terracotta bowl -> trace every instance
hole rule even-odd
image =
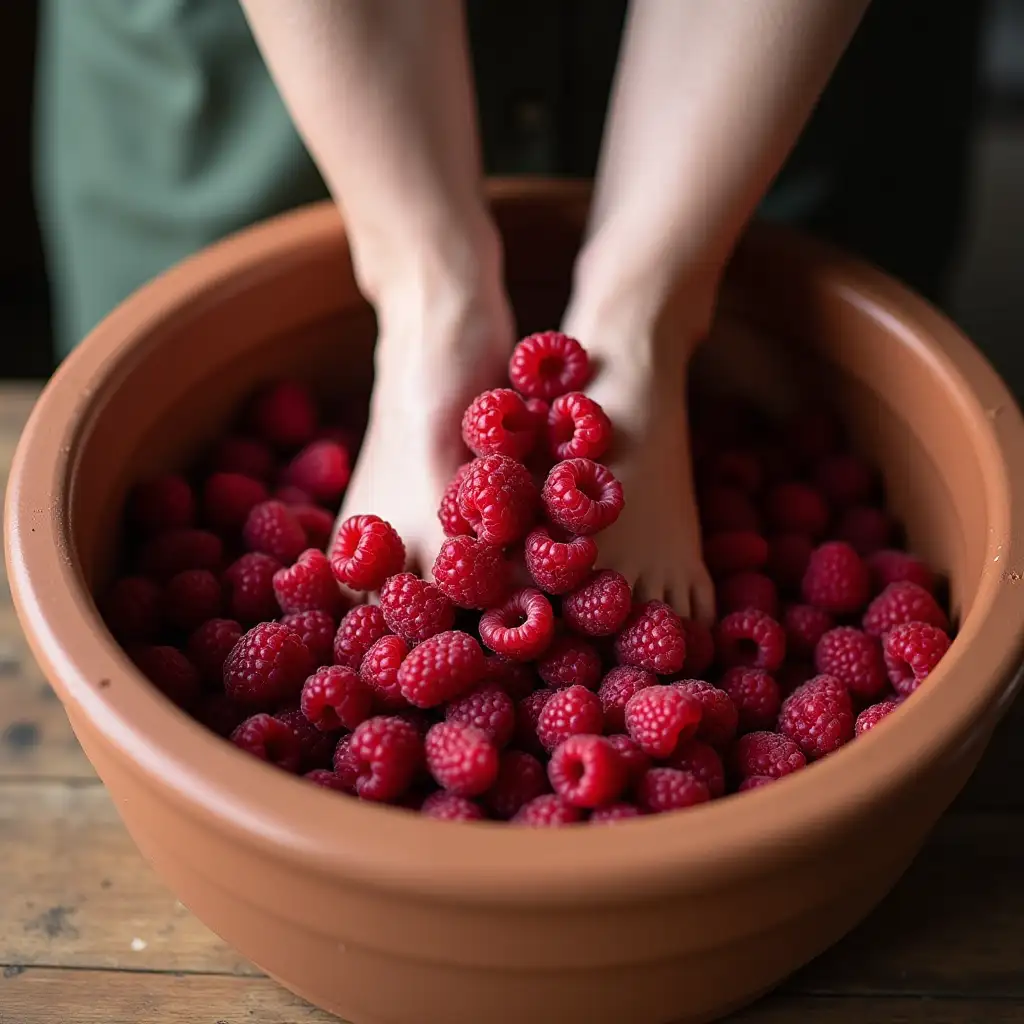
[[[333,390],[364,396],[371,373],[373,318],[356,292],[341,223],[324,205],[261,225],[208,250],[142,289],[99,326],[50,382],[21,440],[7,494],[7,559],[17,609],[36,656],[64,703],[75,731],[142,852],[181,900],[224,939],[299,995],[358,1024],[539,1024],[704,1022],[753,999],[846,934],[889,891],[971,772],[1018,685],[1024,615],[1024,428],[1008,391],[973,346],[927,304],[871,268],[778,229],[756,229],[734,259],[725,304],[783,355],[814,371],[816,389],[845,414],[862,449],[883,467],[895,511],[905,519],[912,546],[948,575],[960,635],[930,682],[879,729],[784,783],[687,811],[602,829],[528,830],[489,824],[456,825],[344,799],[254,761],[182,715],[137,673],[102,624],[91,594],[108,579],[117,540],[115,527],[128,486],[147,469],[180,464],[200,450],[251,388],[283,371],[305,374]],[[494,186],[494,204],[506,236],[509,282],[524,331],[557,324],[588,201],[583,186],[539,182]],[[733,366],[754,377],[754,359]]]

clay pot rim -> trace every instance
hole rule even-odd
[[[879,729],[780,784],[676,814],[641,819],[602,829],[529,830],[488,823],[460,825],[423,819],[401,810],[346,800],[251,759],[178,711],[145,680],[105,629],[76,563],[68,518],[77,452],[94,414],[166,326],[188,309],[236,289],[238,280],[264,278],[321,250],[336,252],[343,230],[334,208],[326,203],[287,214],[234,236],[179,265],[138,291],[98,326],[56,373],[36,405],[18,446],[6,494],[5,543],[12,595],[31,648],[74,719],[87,719],[121,758],[192,817],[304,870],[422,899],[456,899],[483,904],[588,904],[627,901],[661,892],[708,889],[763,871],[813,836],[824,835],[943,756],[969,741],[994,702],[1010,703],[1020,685],[1024,588],[1014,584],[1024,570],[1024,474],[1013,479],[1008,467],[1024,464],[1024,421],[1011,395],[986,361],[948,320],[903,287],[857,261],[780,228],[757,228],[756,236],[806,261],[810,254],[823,284],[888,326],[953,392],[977,449],[991,515],[985,569],[974,604],[949,654],[909,708],[901,708]],[[494,200],[529,203],[539,198],[585,203],[584,183],[540,180],[491,183]]]

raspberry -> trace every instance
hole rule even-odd
[[[541,498],[548,517],[552,522],[575,534],[592,535],[608,527],[618,518],[624,503],[621,484],[606,467],[585,458],[574,458],[557,463],[549,473],[543,487]]]
[[[143,533],[153,535],[171,530],[181,530],[192,526],[195,519],[195,499],[191,486],[183,477],[177,474],[165,474],[139,484],[132,491],[128,501],[128,519]]]
[[[641,809],[649,813],[662,813],[685,808],[706,802],[711,798],[707,784],[689,772],[667,767],[651,768],[641,780],[637,790],[637,800]]]
[[[826,457],[819,462],[815,470],[815,480],[819,489],[834,506],[845,509],[868,501],[876,491],[876,475],[873,469],[859,457],[849,454],[834,454]]]
[[[425,581],[410,573],[400,573],[387,579],[380,588],[380,606],[389,629],[412,643],[420,642],[452,628],[456,619],[453,606],[434,584]]]
[[[573,807],[595,808],[617,800],[624,790],[627,779],[626,768],[616,748],[603,737],[595,735],[572,735],[563,741],[552,753],[547,769],[549,779],[556,794]]]
[[[336,629],[335,620],[329,613],[316,609],[307,611],[292,613],[281,617],[279,621],[297,634],[309,651],[315,665],[329,665],[333,659],[333,645]]]
[[[260,480],[238,473],[218,472],[213,474],[206,480],[203,490],[203,503],[204,519],[213,529],[226,532],[241,529],[252,509],[268,499],[267,489]]]
[[[538,431],[538,423],[519,394],[509,389],[497,389],[479,394],[466,410],[461,423],[463,441],[475,456],[502,455],[522,462],[530,453],[534,446]]]
[[[117,640],[123,643],[152,641],[159,632],[161,623],[161,591],[158,585],[146,577],[123,577],[114,583],[101,605],[101,610],[107,627]]]
[[[275,457],[270,448],[263,442],[252,438],[234,435],[222,438],[211,452],[209,463],[210,471],[243,475],[266,483],[274,475],[275,465]]]
[[[949,628],[949,621],[945,613],[927,590],[912,582],[891,583],[869,604],[862,621],[863,629],[868,635],[881,638],[894,627],[913,622],[926,623],[944,631]]]
[[[310,441],[316,430],[316,409],[311,395],[305,386],[293,381],[281,381],[267,387],[254,398],[250,411],[250,422],[256,433],[269,444],[279,448],[296,448]]]
[[[766,517],[773,528],[780,533],[797,533],[819,538],[825,531],[830,517],[828,505],[820,493],[808,484],[797,482],[779,483],[769,491],[765,499]]]
[[[301,754],[299,771],[303,773],[318,769],[323,769],[331,763],[333,754],[338,738],[336,733],[326,733],[319,730],[307,719],[299,708],[275,714],[276,718],[291,728],[299,743]]]
[[[527,661],[535,659],[547,649],[554,635],[554,615],[549,601],[539,590],[528,588],[514,593],[503,606],[486,611],[480,620],[479,631],[481,639],[486,646],[497,653],[514,660]]]
[[[516,721],[515,740],[518,746],[539,752],[543,749],[538,733],[538,726],[539,718],[546,704],[557,691],[545,689],[538,689],[521,699],[516,706]]]
[[[320,668],[306,679],[301,692],[300,705],[303,715],[318,729],[325,732],[334,731],[340,728],[352,729],[371,716],[372,702],[372,692],[355,671],[343,666],[333,665]]]
[[[258,758],[291,773],[298,773],[301,764],[302,752],[300,741],[290,726],[269,714],[259,713],[245,720],[231,734],[230,739],[237,747]]]
[[[749,733],[739,738],[732,751],[731,762],[735,774],[742,779],[758,776],[777,779],[800,769],[806,765],[806,759],[797,744],[785,736],[774,732],[763,731]]]
[[[631,819],[641,816],[641,811],[633,804],[622,802],[616,802],[597,809],[592,812],[588,820],[591,824],[606,823],[613,823],[618,821]]]
[[[198,670],[203,680],[212,685],[220,686],[223,676],[223,665],[228,655],[243,633],[241,625],[235,620],[219,618],[212,618],[201,625],[192,633],[188,641],[187,652],[189,659]]]
[[[510,568],[500,549],[471,537],[461,536],[448,539],[441,547],[433,567],[433,577],[438,588],[458,607],[470,609],[488,608],[500,604],[507,594],[510,584]]]
[[[314,610],[324,611],[333,616],[339,615],[343,605],[343,599],[326,555],[320,550],[311,548],[303,552],[293,565],[279,569],[273,576],[272,585],[278,604],[284,613],[295,613]]]
[[[627,775],[627,786],[632,789],[637,786],[651,766],[651,759],[632,738],[623,733],[613,733],[606,737],[608,741],[618,752],[625,766]]]
[[[743,779],[737,787],[737,792],[744,792],[755,789],[776,781],[776,779],[770,776],[765,776],[755,775]]]
[[[445,711],[445,721],[471,726],[479,730],[499,749],[505,747],[511,739],[516,726],[515,707],[511,697],[493,683],[484,683],[448,704]]]
[[[291,506],[291,510],[296,520],[303,529],[306,535],[306,542],[309,547],[324,550],[328,545],[334,524],[334,516],[324,508],[312,505],[299,504]]]
[[[479,805],[470,800],[446,791],[439,791],[429,795],[424,801],[420,808],[420,812],[423,816],[444,821],[460,821],[464,822],[482,820],[486,817]]]
[[[716,799],[724,795],[726,786],[725,781],[725,772],[721,758],[712,746],[699,740],[693,739],[680,744],[669,758],[666,766],[688,773],[706,785],[711,799]]]
[[[530,827],[559,827],[583,821],[582,811],[570,805],[554,794],[546,794],[537,797],[521,807],[511,820],[515,824]]]
[[[341,524],[330,553],[330,563],[335,576],[340,582],[357,591],[370,591],[379,589],[386,579],[402,571],[406,557],[405,547],[398,534],[390,524],[374,515],[356,515],[348,518]]]
[[[786,649],[790,655],[800,658],[808,658],[812,657],[821,637],[835,626],[834,621],[829,613],[812,605],[794,604],[786,607],[782,621],[786,636]]]
[[[337,743],[332,760],[332,767],[343,788],[354,795],[356,794],[358,780],[364,769],[362,761],[352,748],[352,734],[345,734]]]
[[[768,557],[768,543],[762,536],[751,531],[727,531],[711,535],[705,541],[703,547],[704,560],[709,572],[715,577],[722,577],[743,571],[757,571],[765,565]]]
[[[883,510],[869,506],[857,506],[847,510],[840,519],[835,531],[836,539],[850,544],[861,556],[866,556],[875,551],[885,549],[891,540],[894,530],[894,523],[888,514]]]
[[[347,612],[340,624],[334,639],[334,663],[358,670],[365,655],[375,643],[389,632],[382,609],[374,605],[358,605]]]
[[[485,658],[485,671],[481,681],[493,683],[515,700],[520,700],[534,691],[539,684],[538,678],[531,668],[521,663],[510,661],[495,655]]]
[[[466,797],[477,796],[489,789],[497,778],[499,759],[497,748],[482,730],[463,723],[446,721],[433,725],[426,734],[425,749],[427,767],[438,784],[450,792]]]
[[[701,719],[695,735],[698,739],[715,746],[724,745],[733,739],[738,725],[738,711],[732,697],[722,688],[717,688],[702,680],[696,679],[687,679],[672,684],[673,688],[696,700],[701,705]]]
[[[528,470],[520,463],[501,455],[493,455],[475,459],[464,473],[457,497],[459,512],[481,541],[498,546],[508,545],[522,538],[529,529],[536,517],[539,497],[537,488]]]
[[[545,686],[558,689],[574,685],[581,685],[595,690],[601,679],[602,667],[601,659],[594,647],[581,638],[570,635],[563,635],[554,640],[537,664],[537,671]]]
[[[352,733],[348,745],[349,756],[358,766],[355,787],[357,794],[365,800],[392,801],[403,795],[417,774],[423,762],[423,741],[416,727],[399,717],[378,716],[362,722]],[[336,752],[334,770],[338,770],[338,756]]]
[[[613,430],[611,422],[600,405],[582,393],[574,392],[557,397],[550,406],[547,421],[547,434],[549,450],[554,458],[561,460],[575,458],[600,459],[611,445]]]
[[[159,645],[133,648],[129,653],[136,667],[170,700],[179,707],[188,708],[198,699],[200,688],[200,676],[196,668],[183,653],[171,646]]]
[[[681,618],[664,602],[652,600],[636,607],[615,638],[615,649],[618,660],[622,664],[643,668],[661,675],[668,675],[682,670],[686,654],[684,629]]]
[[[716,633],[716,646],[722,662],[728,667],[739,666],[758,668],[771,672],[781,665],[785,656],[785,634],[781,626],[772,618],[763,612],[753,609],[728,614],[718,625]]]
[[[818,675],[786,697],[779,714],[778,730],[797,744],[808,759],[813,760],[833,752],[854,736],[854,716],[850,696],[840,681],[829,675]]]
[[[317,501],[330,504],[337,502],[348,484],[350,476],[350,466],[348,453],[342,445],[330,440],[317,440],[308,445],[294,457],[284,471],[283,480],[286,484],[299,487]]]
[[[727,670],[721,681],[722,688],[733,702],[738,716],[738,726],[741,733],[769,729],[775,724],[782,700],[779,687],[774,678],[763,670],[739,667]]]
[[[686,658],[683,668],[683,672],[687,677],[696,678],[703,676],[713,663],[715,655],[714,640],[709,628],[700,621],[688,619],[682,619],[686,651]]]
[[[160,582],[165,582],[180,572],[192,569],[205,569],[216,572],[222,567],[223,545],[219,537],[209,531],[193,529],[173,529],[154,536],[140,552],[140,565],[143,575],[149,576]]]
[[[873,594],[880,592],[891,583],[912,582],[930,593],[934,593],[936,582],[933,572],[922,560],[913,555],[897,550],[882,550],[871,553],[865,560],[870,574]]]
[[[509,378],[515,388],[526,397],[549,401],[569,392],[583,389],[590,377],[589,359],[582,345],[575,339],[556,331],[546,331],[527,336],[516,345],[509,362]]]
[[[596,560],[598,551],[596,542],[590,536],[568,536],[553,527],[545,525],[535,528],[526,538],[524,550],[526,566],[534,582],[545,592],[555,595],[565,594],[581,584],[590,573]]]
[[[776,619],[779,611],[779,601],[775,583],[768,577],[761,573],[747,571],[732,574],[721,582],[717,588],[717,601],[719,614],[726,614],[751,608],[759,610]]]
[[[904,698],[910,695],[935,668],[950,646],[950,641],[946,633],[936,626],[925,622],[912,622],[895,626],[883,638],[884,661],[889,678],[898,694]]]
[[[303,777],[314,784],[326,789],[352,794],[355,793],[350,784],[350,780],[330,770],[324,769],[315,769],[305,773]]]
[[[289,507],[276,500],[268,500],[253,507],[246,519],[242,531],[243,542],[248,550],[269,555],[288,565],[295,561],[307,546],[305,532]]]
[[[680,742],[693,736],[699,725],[702,713],[702,705],[697,699],[673,687],[660,685],[641,689],[627,702],[624,712],[624,719],[627,732],[646,754],[656,758],[667,758]]]
[[[867,602],[869,594],[869,580],[867,568],[857,552],[849,545],[839,540],[822,544],[813,552],[801,585],[804,601],[836,615],[852,614],[862,608]]]
[[[249,716],[249,711],[236,703],[222,693],[208,693],[202,695],[195,706],[191,710],[196,720],[221,737],[227,739],[239,724]]]
[[[752,494],[761,488],[762,474],[757,458],[749,451],[736,449],[716,452],[708,461],[705,474],[706,483],[715,486],[728,486],[737,488],[747,494]]]
[[[495,817],[505,820],[511,819],[523,806],[549,791],[548,779],[544,768],[534,755],[518,750],[508,750],[500,755],[498,772],[494,784],[484,797],[484,801]]]
[[[398,671],[409,650],[408,644],[402,637],[394,635],[385,635],[376,641],[363,656],[359,670],[360,677],[373,694],[374,702],[380,710],[397,711],[408,707],[408,703],[402,694],[398,681]]]
[[[901,700],[885,700],[870,706],[861,712],[856,719],[854,731],[855,736],[859,736],[875,727],[881,721],[900,706]]]
[[[278,560],[264,553],[246,553],[224,571],[223,580],[225,586],[227,610],[235,618],[244,624],[274,619],[279,613],[279,608],[273,586],[273,576],[283,567]]]
[[[714,486],[703,489],[699,502],[701,523],[706,533],[711,534],[726,531],[757,532],[759,528],[759,519],[755,508],[747,494],[737,488],[725,486]]]
[[[271,497],[289,506],[294,510],[299,507],[309,506],[313,500],[312,496],[300,488],[290,485],[283,485],[274,490]]]
[[[610,732],[620,732],[625,730],[624,712],[627,704],[634,694],[645,688],[658,685],[658,680],[654,674],[644,669],[628,666],[623,666],[610,670],[602,681],[598,693],[602,708],[606,730]]]
[[[473,534],[472,528],[459,511],[458,496],[462,484],[473,462],[467,462],[458,469],[444,491],[438,511],[438,517],[446,536],[450,537]]]
[[[611,570],[603,570],[594,573],[582,584],[565,597],[562,604],[562,612],[565,622],[576,631],[591,636],[609,636],[617,632],[628,618],[632,603],[632,589],[623,575]]]
[[[537,718],[536,733],[541,745],[549,752],[570,736],[584,733],[601,734],[604,725],[600,699],[596,694],[582,686],[576,685],[553,693],[544,704]]]
[[[278,623],[266,622],[253,627],[240,638],[225,660],[223,674],[225,691],[229,697],[247,706],[272,708],[297,700],[305,680],[315,669],[309,651],[296,634],[286,626]]]
[[[474,686],[480,679],[485,669],[483,653],[477,641],[467,634],[455,629],[432,636],[410,652],[400,667],[397,678],[402,695],[415,707],[422,708],[434,707],[458,696]]]
[[[886,686],[887,680],[879,641],[852,627],[838,627],[824,634],[817,645],[814,656],[815,666],[818,673],[834,676],[856,697],[865,700],[877,697]]]

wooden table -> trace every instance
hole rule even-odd
[[[0,595],[0,1024],[243,1024],[293,1024],[334,1020],[285,992],[208,931],[163,886],[133,847],[108,797],[76,743],[59,704],[32,659],[18,627],[4,579]],[[860,929],[789,982],[782,991],[734,1019],[745,1022],[823,1024],[999,1024],[1024,1023],[1024,757],[1020,745],[1024,720],[1024,702],[1019,702],[999,732],[982,767],[896,891]],[[5,482],[17,437],[38,391],[26,386],[0,386],[0,468]]]

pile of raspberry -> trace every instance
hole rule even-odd
[[[193,475],[165,474],[138,485],[127,503],[128,568],[102,602],[105,621],[139,667],[170,700],[249,754],[346,796],[391,804],[447,821],[497,820],[532,826],[614,821],[684,808],[775,782],[875,727],[927,678],[950,645],[950,622],[937,596],[939,581],[922,560],[902,550],[874,468],[850,451],[834,418],[814,409],[781,426],[740,404],[719,401],[694,409],[693,446],[705,561],[716,582],[719,619],[712,627],[682,618],[661,600],[639,602],[619,572],[597,568],[599,533],[615,522],[623,507],[623,489],[603,460],[613,447],[613,424],[584,390],[592,372],[582,345],[561,333],[545,332],[522,339],[509,361],[509,386],[475,397],[461,423],[468,456],[445,491],[438,514],[446,536],[428,581],[406,571],[406,549],[392,525],[371,514],[350,517],[331,535],[359,440],[358,430],[321,421],[310,391],[291,381],[261,390]]]

